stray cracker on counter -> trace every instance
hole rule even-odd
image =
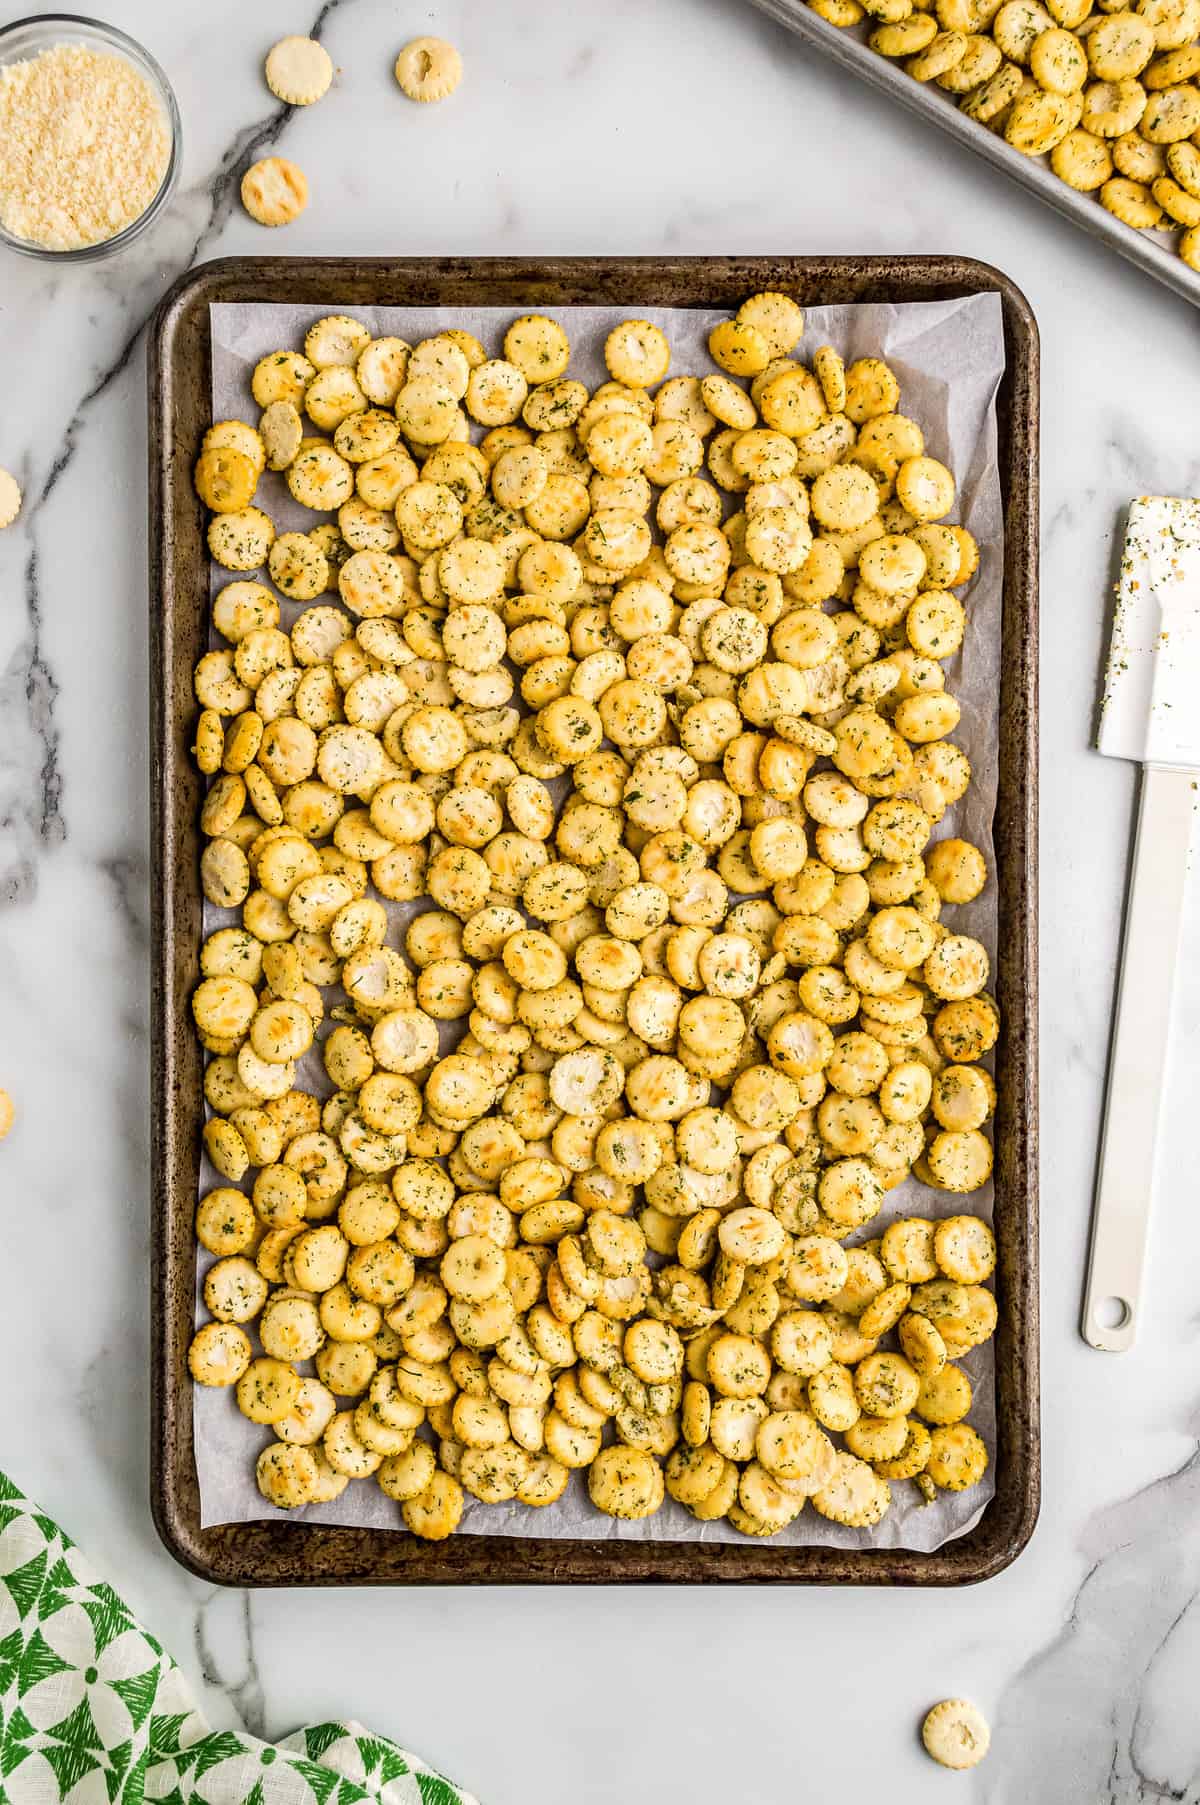
[[[922,1738],[926,1751],[942,1766],[957,1770],[964,1770],[974,1767],[984,1759],[990,1747],[990,1729],[984,1716],[975,1705],[965,1699],[947,1699],[936,1704],[925,1717],[922,1728]]]
[[[291,105],[306,106],[319,101],[329,89],[333,73],[333,64],[325,48],[313,39],[300,36],[288,36],[276,43],[266,57],[264,71],[267,85],[278,98]]]
[[[308,185],[306,177],[297,165],[286,159],[271,156],[253,164],[242,177],[241,196],[244,207],[251,217],[264,226],[273,227],[290,223],[304,211],[308,201]]]
[[[10,1094],[0,1087],[0,1140],[5,1139],[13,1124],[15,1112],[14,1107]]]
[[[14,477],[5,469],[0,468],[0,529],[9,526],[17,517],[21,508],[22,496],[20,488]]]
[[[394,67],[395,77],[400,87],[411,100],[424,103],[439,101],[451,95],[459,84],[462,74],[462,59],[456,48],[444,40],[427,36],[413,39],[401,49]]]

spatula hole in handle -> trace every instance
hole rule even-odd
[[[1100,1300],[1094,1311],[1095,1319],[1100,1327],[1107,1331],[1114,1332],[1125,1328],[1132,1319],[1132,1308],[1126,1300],[1114,1295]]]

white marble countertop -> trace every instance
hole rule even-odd
[[[64,272],[9,256],[0,267],[1,457],[27,489],[22,521],[0,537],[0,1074],[21,1114],[1,1153],[3,1464],[69,1528],[185,1664],[214,1719],[282,1734],[304,1720],[352,1714],[415,1747],[493,1805],[629,1800],[862,1796],[881,1783],[898,1805],[957,1794],[1009,1805],[1200,1798],[1200,1492],[1196,1272],[1200,1243],[1188,1117],[1200,1091],[1200,894],[1193,895],[1185,951],[1191,974],[1178,1008],[1149,1296],[1138,1352],[1122,1359],[1089,1352],[1076,1330],[1135,774],[1088,751],[1119,510],[1135,492],[1200,493],[1200,353],[1196,313],[920,123],[806,54],[739,0],[458,1],[406,11],[378,0],[257,0],[254,8],[109,0],[109,17],[145,41],[170,73],[185,119],[185,172],[168,220],[122,261]],[[194,261],[231,253],[500,253],[963,252],[999,265],[1024,289],[1040,320],[1043,350],[1042,926],[1044,1510],[1030,1550],[1000,1579],[953,1595],[738,1589],[561,1591],[216,1593],[178,1568],[156,1542],[148,1510],[148,979],[144,321],[167,285]],[[920,1752],[914,1729],[929,1702],[953,1692],[973,1696],[993,1719],[994,1753],[972,1779],[948,1780]],[[315,24],[341,72],[321,107],[290,115],[261,84],[261,56],[276,36]],[[313,190],[307,213],[269,238],[236,204],[244,162],[270,146],[302,162]],[[418,111],[395,95],[389,60],[419,30],[437,30],[462,46],[467,77],[452,104]]]

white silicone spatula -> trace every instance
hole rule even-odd
[[[1139,1326],[1146,1242],[1171,1011],[1200,764],[1200,501],[1152,497],[1136,500],[1130,506],[1098,739],[1099,752],[1143,764],[1140,806],[1127,906],[1082,1326],[1085,1341],[1102,1351],[1125,1351],[1133,1345]]]

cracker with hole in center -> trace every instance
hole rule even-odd
[[[444,40],[429,36],[414,38],[402,48],[396,60],[394,71],[398,84],[410,99],[423,103],[436,102],[451,95],[459,84],[462,74],[462,59],[456,48]]]

